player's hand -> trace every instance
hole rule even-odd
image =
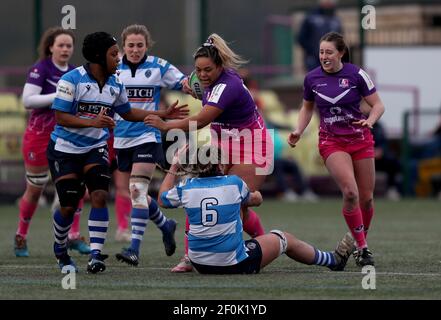
[[[114,128],[115,126],[115,121],[110,117],[106,115],[106,108],[102,108],[99,114],[93,119],[92,120],[92,127],[101,128]]]
[[[352,124],[357,125],[359,125],[363,127],[368,127],[369,129],[373,129],[373,123],[372,123],[367,119],[363,119],[358,121],[352,122]]]
[[[185,94],[189,94],[193,96],[194,98],[195,96],[190,86],[189,85],[188,77],[185,77],[181,82],[182,86],[182,90]]]
[[[171,105],[165,110],[161,116],[162,118],[169,119],[183,119],[187,117],[188,117],[189,113],[188,105],[186,104],[178,106],[178,100],[176,100],[176,102]]]
[[[295,147],[297,143],[300,139],[301,135],[296,129],[295,131],[291,132],[288,137],[287,141],[289,145],[293,148]]]
[[[148,116],[144,118],[144,124],[150,126],[154,127],[160,130],[165,130],[165,123],[159,116],[155,115],[148,115]]]

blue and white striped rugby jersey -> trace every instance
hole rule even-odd
[[[154,111],[159,109],[160,96],[162,87],[174,90],[181,90],[182,86],[181,82],[185,76],[174,66],[165,60],[154,56],[147,56],[136,65],[130,63],[124,56],[117,72],[121,80],[126,88],[128,97],[131,107]],[[161,143],[161,135],[160,130],[146,125],[141,122],[129,122],[116,115],[116,127],[114,131],[114,148],[119,149],[128,148],[150,142]]]
[[[62,76],[57,86],[57,95],[52,105],[52,109],[57,110],[71,114],[81,118],[91,119],[95,118],[103,108],[106,108],[106,115],[113,117],[115,113],[123,114],[130,111],[130,106],[124,86],[117,76],[113,75],[109,76],[103,88],[100,88],[97,82],[88,70],[88,65],[84,65],[73,70]],[[51,139],[55,142],[55,150],[67,153],[86,153],[92,149],[106,145],[109,132],[108,128],[75,128],[65,127],[57,124],[54,129],[51,135]]]
[[[241,204],[247,201],[250,193],[246,183],[236,175],[224,176],[198,178],[191,178],[181,183],[170,190],[161,194],[161,199],[165,206],[172,208],[183,207],[189,218],[190,227],[188,235],[189,245],[188,257],[196,263],[205,265],[222,266],[235,265],[248,257],[242,235],[243,229],[240,213]]]

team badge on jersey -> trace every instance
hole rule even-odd
[[[344,88],[348,88],[349,86],[349,80],[345,78],[340,78],[339,81],[339,87]]]
[[[149,69],[148,68],[145,72],[145,77],[148,78],[152,75],[152,71]]]
[[[115,91],[111,86],[110,88],[110,92],[111,96],[114,96],[115,95]]]

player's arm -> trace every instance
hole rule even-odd
[[[369,117],[366,119],[360,120],[354,123],[362,126],[366,126],[372,129],[374,124],[375,124],[385,111],[385,108],[383,103],[377,92],[374,92],[374,93],[368,96],[364,97],[364,99],[371,108],[370,112],[369,113]]]
[[[195,122],[197,125],[197,129],[203,128],[216,119],[223,111],[222,109],[209,105],[205,105],[199,113],[190,117],[180,120],[164,122],[163,120],[156,116],[149,116],[144,120],[144,124],[155,127],[163,131],[167,131],[173,129],[180,129],[185,131],[189,131],[190,127],[190,122]]]
[[[80,118],[67,112],[64,112],[59,110],[55,110],[55,117],[58,124],[64,127],[79,128],[95,127],[96,128],[112,128],[116,125],[113,119],[105,114],[106,110],[103,107],[99,114],[94,119],[90,119]]]
[[[183,119],[188,116],[189,112],[188,105],[178,105],[178,100],[164,110],[160,110],[154,111],[135,108],[131,108],[127,113],[120,114],[123,119],[127,121],[140,122],[144,121],[147,116],[152,115],[156,116],[160,118],[173,119]]]
[[[260,192],[258,191],[253,191],[255,192],[250,192],[248,199],[247,205],[251,207],[256,206],[260,206],[262,203],[263,202],[263,198]]]
[[[177,178],[178,178],[176,174],[177,170],[177,164],[172,164],[161,185],[158,194],[158,203],[161,207],[166,208],[174,208],[178,207],[180,203],[180,199],[175,186],[177,182]]]
[[[314,103],[313,101],[303,100],[303,103],[299,113],[298,121],[296,129],[292,132],[290,134],[288,138],[288,143],[291,147],[295,147],[296,144],[299,140],[304,131],[310,122],[313,115],[314,107]]]
[[[114,120],[110,117],[106,115],[106,108],[103,107],[95,118],[81,118],[76,116],[75,113],[77,112],[74,100],[76,89],[74,75],[71,73],[66,73],[59,81],[57,85],[57,93],[51,108],[55,111],[55,117],[57,124],[64,127],[79,128],[85,128],[90,127],[103,128],[107,127],[112,128],[115,126]]]
[[[22,98],[23,104],[26,109],[34,109],[50,107],[56,96],[56,92],[49,94],[41,94],[44,85],[48,76],[47,74],[47,70],[39,64],[31,68],[32,69],[28,75],[26,82],[23,89]]]
[[[34,84],[26,83],[23,90],[22,98],[23,104],[26,109],[34,109],[50,107],[52,103],[56,96],[56,92],[49,94],[41,94],[42,90],[42,87]]]

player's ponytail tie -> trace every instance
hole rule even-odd
[[[202,46],[205,47],[215,47],[213,38],[211,37],[209,37],[203,44]]]

